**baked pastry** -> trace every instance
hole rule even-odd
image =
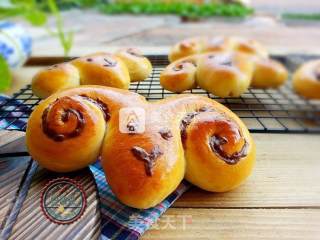
[[[174,92],[183,92],[183,91],[195,88],[197,86],[196,79],[197,62],[198,62],[199,55],[192,55],[192,56],[181,59],[172,63],[168,66],[161,72],[160,77],[160,83],[164,89]]]
[[[288,78],[288,72],[286,68],[279,62],[272,59],[256,58],[258,59],[254,60],[255,64],[255,69],[253,75],[252,81],[251,82],[251,86],[255,88],[277,88],[284,84],[285,82]]]
[[[188,56],[202,53],[205,45],[207,41],[207,38],[203,37],[195,37],[193,38],[185,39],[178,43],[173,46],[168,56],[170,62],[173,62],[177,60]]]
[[[320,99],[320,60],[313,60],[304,64],[297,69],[293,76],[293,88],[297,93],[306,98],[311,99]]]
[[[267,49],[260,43],[259,42],[252,39],[248,39],[240,37],[232,37],[231,40],[233,42],[232,46],[232,50],[256,56],[260,58],[268,58],[269,56]]]
[[[172,62],[184,57],[196,54],[199,54],[209,52],[224,52],[233,51],[240,52],[257,56],[264,58],[268,58],[268,53],[266,49],[258,42],[251,39],[247,39],[239,37],[226,37],[219,36],[215,37],[202,37],[185,39],[178,43],[174,45],[169,53],[168,57],[170,62]]]
[[[148,58],[144,57],[141,52],[137,49],[133,48],[129,48],[127,49],[123,49],[116,52],[115,55],[121,59],[126,65],[128,69],[131,81],[131,82],[142,81],[146,79],[151,74],[152,70],[152,65]]]
[[[221,97],[231,96],[235,97],[239,96],[246,91],[249,86],[257,88],[275,88],[280,86],[288,79],[288,73],[285,67],[281,63],[269,58],[267,50],[259,43],[253,40],[237,37],[223,37],[219,36],[214,38],[202,37],[186,39],[176,44],[171,50],[169,54],[169,59],[172,63],[161,73],[160,80],[161,85],[167,90],[179,93],[192,88],[197,85],[215,95]],[[221,56],[224,55],[234,56],[237,60],[237,64],[229,65],[218,63],[217,59],[221,59],[226,57],[217,57],[216,59],[212,56]],[[188,63],[192,62],[193,66]]]
[[[80,77],[80,83],[83,85],[96,85],[107,86],[124,89],[128,89],[130,84],[130,79],[128,70],[126,66],[122,60],[116,56],[111,54],[105,53],[96,53],[88,56],[77,58],[69,63],[73,65],[78,69]]]
[[[203,89],[217,96],[222,97],[238,97],[247,90],[250,85],[254,68],[253,62],[249,60],[247,55],[243,54],[234,52],[232,53],[210,54],[204,55],[199,58],[197,70],[196,75],[196,80],[198,85]]]
[[[67,63],[63,63],[61,64],[57,64],[50,67],[37,73],[34,77],[32,81],[32,90],[34,94],[40,98],[45,98],[56,92],[60,90],[80,86],[80,78],[78,69],[71,64]]]
[[[29,119],[26,132],[27,147],[32,157],[42,166],[53,171],[64,172],[80,169],[95,161],[100,156],[107,180],[113,192],[121,202],[129,206],[137,208],[148,208],[156,205],[173,192],[184,178],[199,187],[209,191],[222,192],[231,190],[243,182],[249,175],[252,170],[255,160],[255,145],[247,129],[241,120],[227,108],[211,99],[204,97],[192,95],[181,95],[151,103],[147,102],[141,95],[124,90],[98,86],[83,86],[55,93],[41,102],[34,110]],[[130,109],[135,108],[145,112],[145,121],[130,117],[120,114],[123,108]],[[134,131],[140,128],[139,123],[145,131]],[[128,128],[127,132],[123,131],[121,126]]]
[[[160,84],[167,90],[175,92],[182,92],[186,90],[194,88],[197,86],[219,97],[226,97],[231,96],[235,97],[239,96],[247,90],[251,81],[254,68],[254,63],[248,55],[236,52],[212,52],[212,53],[193,55],[176,61],[170,64],[160,75]]]
[[[73,87],[79,86],[79,84],[90,85],[97,85],[108,86],[123,89],[128,89],[131,81],[141,81],[148,77],[152,69],[152,67],[148,59],[144,57],[138,57],[134,50],[122,50],[116,54],[102,53],[97,53],[78,58],[66,63],[55,65],[46,69],[41,70],[38,74],[35,75],[32,81],[32,90],[35,95],[41,98],[46,98],[57,91]]]
[[[243,50],[241,51],[224,51],[225,47],[220,45],[216,49],[209,53],[191,55],[175,61],[166,67],[160,75],[160,83],[164,89],[174,92],[180,93],[198,86],[203,89],[219,97],[238,97],[247,90],[249,86],[257,88],[276,88],[284,84],[288,77],[288,73],[285,67],[279,62],[272,59],[261,57],[257,55],[245,53],[245,45],[239,45]],[[224,40],[223,44],[227,43]]]

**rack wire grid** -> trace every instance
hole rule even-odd
[[[291,81],[287,81],[285,85],[278,89],[250,89],[240,97],[219,98],[199,88],[191,90],[185,92],[209,97],[223,104],[235,112],[244,122],[250,131],[256,133],[320,133],[320,101],[312,101],[304,99],[294,93],[291,88]],[[0,126],[5,124],[4,129],[25,131],[26,126],[26,122],[34,107],[39,103],[40,99],[33,94],[29,85],[13,95],[13,98],[5,100],[0,106]],[[175,95],[175,93],[170,92],[162,88],[159,82],[159,76],[161,72],[168,64],[167,56],[163,55],[148,56],[154,67],[152,74],[149,78],[141,82],[131,84],[130,90],[145,96],[147,100],[154,101]],[[298,55],[296,56],[272,56],[276,59],[285,64],[290,72],[310,57]]]

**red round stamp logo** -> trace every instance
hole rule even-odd
[[[70,224],[74,222],[80,218],[84,212],[87,204],[87,201],[85,193],[81,185],[76,181],[72,179],[68,178],[58,178],[49,182],[45,187],[42,192],[41,197],[41,207],[42,211],[47,218],[51,221],[58,224]]]

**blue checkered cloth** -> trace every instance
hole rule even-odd
[[[1,129],[14,130],[25,130],[26,125],[28,117],[28,115],[30,111],[29,107],[25,105],[20,101],[18,100],[12,99],[4,95],[0,95],[0,131]]]
[[[180,184],[178,188],[161,203],[155,207],[145,210],[136,209],[126,206],[118,201],[105,180],[105,176],[102,168],[100,162],[97,162],[89,167],[94,175],[97,184],[101,205],[102,231],[102,239],[110,239],[131,240],[138,239],[146,230],[150,228],[152,224],[156,222],[157,220],[173,203],[177,199],[190,187],[190,184],[185,181]]]
[[[90,166],[90,169],[94,175],[98,190],[100,199],[101,219],[101,239],[105,240],[110,239],[129,240],[133,240],[137,239],[157,221],[157,220],[173,203],[177,199],[190,187],[190,184],[185,181],[183,181],[175,191],[171,194],[161,203],[155,207],[146,210],[142,210],[131,208],[119,202],[118,200],[112,192],[106,181],[104,173],[99,160],[96,163]],[[21,118],[18,116],[23,116],[26,107],[22,105],[19,101],[2,96],[0,96],[0,111],[5,112],[6,116],[0,116],[0,129],[15,129],[24,130],[26,124],[27,118]],[[15,112],[10,112],[10,109],[15,109]]]

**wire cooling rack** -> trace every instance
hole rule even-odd
[[[220,98],[213,95],[201,89],[195,89],[185,92],[209,97],[225,105],[235,112],[245,123],[251,132],[290,133],[320,133],[320,101],[312,101],[306,100],[295,94],[291,88],[290,81],[285,85],[278,89],[250,89],[240,97]],[[29,85],[13,95],[13,99],[8,99],[0,104],[0,126],[5,129],[12,130],[12,129],[24,131],[26,126],[26,122],[33,108],[39,103],[40,99],[33,95]],[[144,96],[150,101],[154,101],[175,95],[174,93],[164,90],[159,83],[159,76],[161,72],[168,63],[166,56],[154,56],[148,56],[154,67],[153,73],[147,80],[140,82],[131,84],[130,90],[138,93]],[[273,56],[277,59],[285,64],[289,70],[293,70],[307,58],[306,56],[296,55],[298,56]]]

